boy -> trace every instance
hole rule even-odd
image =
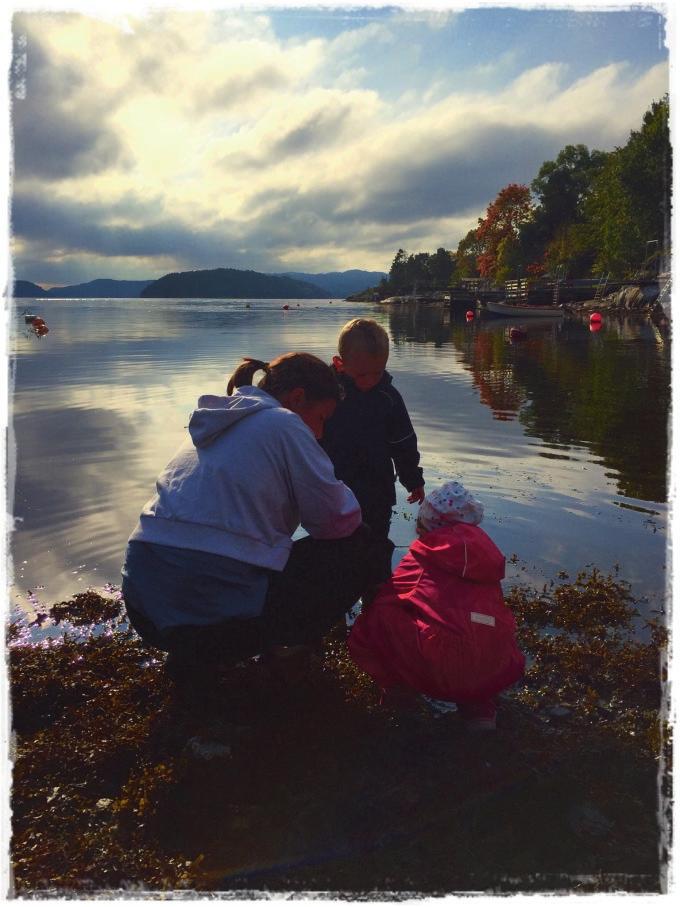
[[[358,499],[364,520],[378,537],[388,538],[392,508],[396,502],[395,475],[409,492],[408,503],[422,502],[424,498],[424,483],[415,433],[401,395],[392,384],[392,378],[385,370],[389,354],[389,338],[387,332],[376,322],[370,319],[357,318],[350,321],[343,327],[338,339],[338,355],[333,357],[333,364],[345,392],[345,397],[325,424],[322,444],[334,465],[336,477],[348,485]],[[391,564],[385,563],[383,572],[385,580],[391,574]]]

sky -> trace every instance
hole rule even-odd
[[[669,89],[669,49],[665,6],[568,5],[464,6],[453,1],[405,8],[266,4],[196,8],[118,5],[116,15],[86,3],[16,9],[11,22],[14,63],[10,86],[13,171],[9,190],[11,257],[15,277],[50,287],[100,278],[154,279],[172,271],[226,267],[272,272],[301,271],[315,273],[356,268],[387,271],[397,250],[434,252],[440,245],[453,250],[508,182],[531,183],[541,165],[570,143],[607,150],[623,145],[650,105]]]

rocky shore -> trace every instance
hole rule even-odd
[[[253,660],[225,672],[208,696],[179,695],[165,674],[160,654],[144,649],[125,623],[120,598],[85,592],[34,616],[33,627],[15,619],[9,628],[12,711],[12,860],[14,896],[189,890],[198,892],[405,891],[438,894],[457,891],[600,891],[661,892],[664,888],[670,785],[668,728],[663,721],[666,631],[660,624],[641,626],[627,585],[591,570],[570,581],[564,576],[539,592],[517,587],[508,594],[529,664],[525,680],[502,699],[496,734],[466,735],[455,714],[438,717],[418,698],[385,701],[348,659],[341,626],[329,636],[307,672],[294,676]]]

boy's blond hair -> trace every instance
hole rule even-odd
[[[389,353],[389,336],[383,327],[372,319],[356,318],[346,323],[340,333],[338,340],[338,351],[341,358],[345,359],[354,352],[360,352],[372,355],[379,355],[387,357]]]

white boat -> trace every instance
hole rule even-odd
[[[553,305],[536,305],[520,304],[497,301],[486,301],[485,311],[490,314],[500,316],[510,316],[526,318],[531,317],[564,317],[564,310],[562,307]]]

